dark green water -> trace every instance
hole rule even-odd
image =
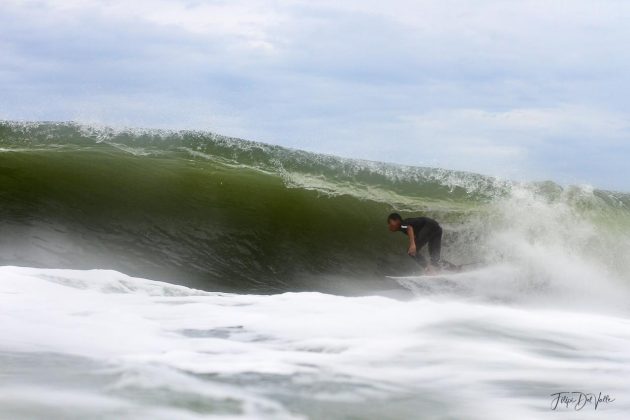
[[[416,267],[404,255],[405,237],[387,232],[384,217],[394,209],[409,215],[421,213],[436,217],[446,226],[445,246],[448,257],[459,263],[487,257],[483,248],[467,246],[481,241],[494,219],[492,204],[512,194],[510,184],[479,175],[336,158],[198,132],[122,131],[76,125],[44,123],[24,124],[0,122],[0,264],[36,267],[109,268],[137,276],[179,283],[204,289],[269,293],[282,290],[342,290],[341,278],[376,284],[385,275],[407,274]],[[627,229],[629,196],[595,191],[595,201],[572,200],[570,204],[611,229]],[[550,200],[567,193],[555,184],[540,184],[534,188]]]

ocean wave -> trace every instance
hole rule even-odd
[[[0,263],[39,267],[103,268],[210,290],[261,292],[316,290],[338,293],[363,293],[366,288],[384,287],[383,276],[413,274],[418,268],[404,256],[404,238],[387,233],[383,217],[395,209],[405,215],[426,214],[439,220],[445,228],[444,256],[454,263],[512,264],[524,281],[544,290],[579,285],[587,295],[591,282],[606,290],[606,284],[630,284],[628,254],[630,250],[630,196],[625,193],[601,191],[588,186],[561,186],[552,182],[518,183],[475,174],[339,158],[293,150],[201,132],[115,129],[70,123],[23,123],[5,122],[0,124],[0,147],[7,152],[0,154],[0,227]],[[592,280],[596,272],[605,280]]]

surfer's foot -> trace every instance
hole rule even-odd
[[[424,272],[425,274],[430,275],[435,275],[439,273],[439,268],[431,265],[428,265]]]

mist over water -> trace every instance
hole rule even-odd
[[[204,418],[215,415],[267,418],[414,418],[420,411],[424,418],[532,418],[575,415],[572,407],[551,411],[551,394],[566,391],[602,392],[617,398],[613,403],[585,407],[578,415],[585,418],[624,418],[630,408],[627,401],[630,340],[630,195],[582,186],[564,187],[551,182],[522,184],[461,172],[341,159],[198,132],[119,131],[72,124],[22,123],[0,123],[0,286],[0,360],[0,412],[13,418],[41,417],[44,413],[50,418]],[[444,226],[443,257],[456,264],[476,263],[468,271],[440,279],[414,277],[418,267],[405,255],[406,237],[386,231],[385,216],[394,209],[406,216],[424,214],[436,218]]]

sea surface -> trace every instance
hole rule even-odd
[[[204,419],[209,418],[312,419],[630,419],[630,194],[583,186],[562,186],[553,182],[523,183],[443,169],[411,167],[315,154],[201,132],[116,129],[71,123],[0,123],[0,419]],[[434,217],[444,226],[443,257],[456,264],[467,264],[465,272],[435,278],[421,277],[418,268],[406,254],[406,236],[386,231],[385,217],[391,212]]]

